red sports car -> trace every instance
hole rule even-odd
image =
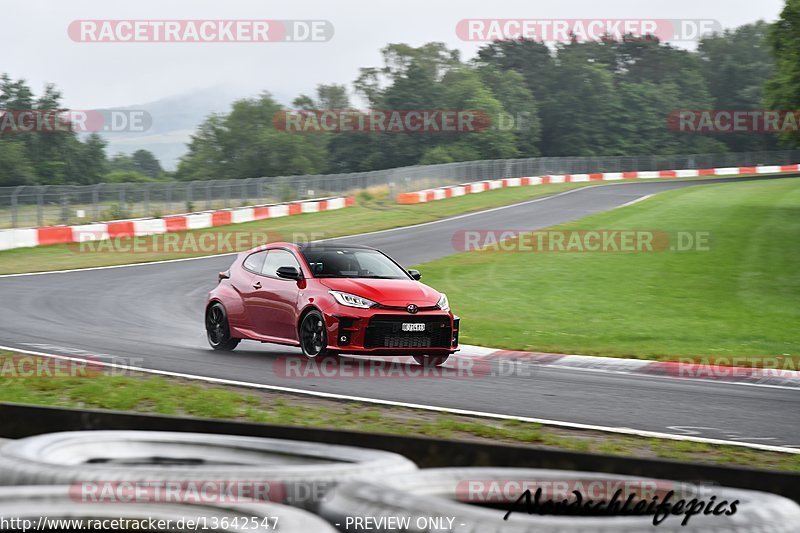
[[[302,244],[272,243],[239,254],[229,271],[219,273],[219,284],[210,292],[205,313],[205,322],[209,344],[216,350],[232,350],[244,339],[301,347],[304,355],[310,358],[341,353],[368,355],[409,355],[422,365],[439,366],[458,349],[459,318],[452,315],[446,295],[421,283],[419,271],[405,269],[385,254],[369,247],[320,243]]]

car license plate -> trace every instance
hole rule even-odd
[[[426,327],[426,323],[402,323],[402,332],[414,332],[425,331]]]

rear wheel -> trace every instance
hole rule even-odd
[[[221,304],[217,302],[208,307],[206,314],[206,329],[208,341],[213,349],[223,351],[231,351],[239,344],[240,339],[231,337],[227,316],[224,308]]]
[[[423,366],[428,367],[436,367],[440,366],[445,363],[449,359],[449,355],[438,356],[418,355],[413,355],[413,357],[417,363]]]
[[[327,351],[327,335],[325,323],[323,316],[318,311],[312,310],[305,316],[301,322],[299,330],[299,336],[300,344],[303,354],[308,358],[315,358],[333,355],[333,352]]]

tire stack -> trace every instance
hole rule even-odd
[[[0,487],[0,517],[28,520],[30,524],[37,524],[42,516],[46,517],[51,525],[46,529],[63,529],[56,527],[57,521],[76,519],[99,521],[127,520],[140,526],[127,525],[129,529],[148,530],[151,521],[170,521],[173,530],[197,530],[192,524],[203,524],[215,531],[272,531],[297,533],[304,532],[336,533],[335,529],[320,518],[306,511],[283,505],[265,502],[236,505],[206,505],[171,503],[167,504],[151,503],[87,504],[77,502],[68,495],[64,486],[24,486],[20,487]]]
[[[798,531],[800,507],[786,498],[761,492],[597,473],[535,469],[495,468],[451,468],[418,470],[412,462],[396,454],[376,450],[275,439],[188,433],[117,431],[53,433],[0,443],[0,486],[0,517],[47,518],[145,519],[183,520],[183,524],[202,522],[219,531],[263,530],[310,533],[348,532],[487,533],[679,532],[786,533]],[[672,500],[739,501],[737,512],[729,515],[695,514],[684,524],[685,512],[668,515],[655,527],[652,514],[621,516],[599,512],[565,514],[530,512],[521,498],[522,487],[561,487],[565,495],[575,488],[593,485],[638,488],[641,501],[673,492]],[[126,501],[91,499],[105,492],[84,492],[87,488],[178,484],[183,487],[208,481],[241,484],[265,481],[271,490],[254,497],[189,502],[140,499]],[[253,528],[258,516],[268,520]],[[645,499],[644,486],[653,488]],[[504,520],[507,510],[515,510]]]
[[[0,438],[0,453],[2,453],[2,449],[4,445],[12,441],[10,440],[12,439]],[[5,485],[7,485],[10,480],[6,480],[3,473],[1,471],[0,473],[0,486]]]
[[[417,470],[412,462],[399,455],[376,450],[274,439],[186,433],[121,431],[93,431],[46,434],[4,443],[0,447],[0,486],[0,516],[36,520],[42,516],[52,519],[64,518],[145,520],[149,519],[180,520],[188,531],[200,520],[220,531],[263,530],[303,533],[329,533],[337,530],[313,513],[337,484],[369,475],[388,477]],[[168,486],[181,490],[209,486],[228,486],[235,492],[212,495],[212,502],[196,500],[188,503],[180,497],[164,497]],[[133,492],[153,485],[161,488],[161,496],[153,501],[153,492]],[[256,495],[241,488],[253,486],[263,489]],[[109,501],[108,489],[114,495]]]

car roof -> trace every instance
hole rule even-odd
[[[348,244],[341,244],[334,242],[289,243],[287,242],[272,242],[255,247],[241,253],[244,255],[248,255],[252,253],[277,248],[285,248],[301,252],[306,251],[321,250],[319,251],[330,250],[377,250],[369,246]]]
[[[258,252],[276,248],[282,248],[295,249],[296,245],[292,243],[282,242],[272,242],[263,244],[241,252],[240,251],[240,255],[248,255],[255,252]]]
[[[368,246],[348,244],[332,242],[313,242],[309,243],[301,243],[297,244],[297,248],[301,251],[309,250],[322,250],[331,249],[346,250],[350,249],[355,250],[374,250],[376,249]]]

